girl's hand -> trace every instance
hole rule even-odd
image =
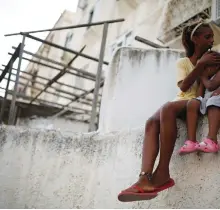
[[[207,52],[201,57],[201,58],[198,62],[197,64],[200,65],[205,66],[220,65],[220,54],[215,52],[209,52],[211,51]]]

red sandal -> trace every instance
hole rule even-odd
[[[118,196],[118,200],[122,202],[130,202],[134,201],[149,200],[154,198],[158,195],[157,192],[146,192],[140,187],[136,185],[134,185],[132,186],[126,190],[121,192]],[[127,191],[131,189],[137,189],[138,191],[139,192],[135,192]]]
[[[155,190],[146,192],[143,188],[140,187],[136,184],[132,186],[126,190],[122,191],[118,196],[118,200],[122,202],[130,202],[134,201],[149,200],[154,198],[157,197],[158,193],[171,187],[175,185],[175,183],[173,179],[171,177],[166,183],[159,187],[155,188]],[[150,181],[151,178],[149,174],[145,173],[140,175],[147,175],[147,177]],[[137,189],[138,191],[139,192],[134,192],[128,191],[131,189]]]
[[[173,179],[171,177],[166,183],[161,186],[157,188],[156,188],[154,192],[156,192],[157,193],[167,189],[170,188],[175,185],[175,183]]]

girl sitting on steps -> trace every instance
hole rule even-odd
[[[170,176],[170,172],[169,168],[170,162],[177,136],[177,132],[176,119],[179,117],[185,117],[187,104],[190,100],[197,97],[196,93],[198,88],[197,80],[207,68],[207,66],[220,65],[220,54],[207,51],[212,48],[214,40],[214,34],[209,24],[197,23],[186,27],[183,31],[182,38],[182,42],[186,52],[186,57],[180,59],[177,63],[177,73],[178,71],[177,83],[180,91],[176,99],[165,104],[151,117],[146,121],[142,155],[142,164],[138,180],[130,187],[122,191],[118,196],[119,201],[126,202],[142,200],[148,200],[156,197],[159,192],[171,187],[175,184],[173,179]],[[209,108],[209,116],[212,117],[216,115],[216,109]],[[159,153],[160,155],[159,161],[156,168],[154,169],[156,159]]]

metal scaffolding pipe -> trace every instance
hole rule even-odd
[[[82,120],[74,118],[69,119],[72,120],[73,120],[81,122],[88,123],[88,121],[86,120]],[[70,110],[66,110],[69,111],[75,114],[75,113],[78,114],[88,114],[86,113],[78,112],[74,110],[75,111],[68,109]],[[28,98],[28,96],[24,96],[21,94],[17,93],[17,96],[23,98]],[[39,100],[46,103],[49,103],[54,104],[52,102],[44,100],[37,99],[39,102]],[[0,88],[0,89],[5,90],[5,88],[1,87]],[[23,105],[21,104],[18,105],[23,108]],[[12,95],[12,94],[10,91],[8,94]],[[61,106],[60,104],[59,106]],[[18,102],[19,104],[19,101]]]
[[[0,77],[0,83],[2,80],[8,72],[10,68],[10,65],[14,63],[17,58],[18,58],[20,49],[21,47],[21,43],[20,43],[13,54],[10,55],[12,55],[8,63],[5,67],[5,68],[2,73]]]
[[[25,37],[26,39],[25,35],[23,35],[22,40],[22,41],[19,51],[19,58],[16,78],[14,88],[11,104],[9,114],[9,119],[8,121],[9,125],[13,125],[15,118],[15,106],[17,90],[19,79],[20,70],[21,66],[23,50],[25,45]]]
[[[60,71],[62,71],[62,69],[58,68],[57,67],[46,64],[36,61],[29,59],[25,57],[23,57],[21,58],[30,62],[38,64],[46,67]],[[80,75],[76,73],[71,72],[67,70],[66,72],[70,74],[78,77],[82,77],[82,78],[94,81],[96,80],[92,77],[84,76],[85,75]],[[10,55],[12,55],[12,53],[7,53]]]
[[[51,86],[48,88],[51,88],[59,92],[70,95],[74,97],[78,97],[78,95],[73,93],[71,93],[67,91],[62,90]],[[65,96],[64,95],[60,95],[56,93],[50,92],[49,90],[45,90],[47,91],[43,91],[52,95],[53,95],[63,98],[70,100],[71,100],[74,98]],[[42,89],[35,87],[31,85],[26,84],[21,82],[18,83],[21,84],[21,85],[29,87],[37,90],[42,91]],[[87,102],[82,101],[78,101],[76,102],[81,103],[87,105],[92,106],[92,104]],[[38,84],[45,86],[45,84],[37,81],[35,81],[37,85]],[[28,81],[30,81],[29,79],[22,76],[19,77],[22,78]]]
[[[54,64],[56,64],[60,66],[65,67],[66,65],[62,63],[49,58],[47,58],[37,54],[35,54],[31,52],[24,50],[23,52],[26,54],[30,55],[39,59],[46,60],[44,61],[50,62]],[[71,67],[68,68],[78,72],[79,73],[81,73],[88,76],[96,78],[96,75],[89,72],[85,71],[84,70],[69,66]],[[17,48],[13,46],[12,48],[15,49]]]
[[[44,92],[55,96],[56,96],[70,100],[72,100],[72,98],[66,96],[60,95],[56,93],[51,92],[48,90],[47,90]],[[33,87],[35,86],[30,85],[20,82],[19,83],[20,85],[29,87],[36,90],[40,91],[43,90],[37,87]],[[27,80],[29,79],[26,78],[22,76],[19,77]],[[33,80],[28,80],[30,81],[31,81]],[[11,81],[13,81],[12,79]]]
[[[108,23],[104,23],[103,30],[103,32],[101,44],[99,58],[99,62],[96,76],[96,80],[95,84],[93,101],[92,108],[91,117],[89,127],[89,131],[94,131],[95,129],[96,120],[97,112],[97,106],[99,90],[100,89],[101,77],[102,68],[104,57],[105,50],[107,37],[108,29]]]
[[[5,109],[6,99],[7,101],[8,90],[11,78],[12,73],[12,69],[13,63],[12,61],[9,66],[9,70],[8,74],[9,74],[8,76],[7,83],[6,87],[3,101],[1,105],[0,118],[0,123],[4,122],[3,121],[3,118]]]
[[[67,94],[71,96],[77,97],[80,95],[72,93],[68,91],[55,88],[56,87],[51,86],[50,88],[52,88],[65,94]],[[64,85],[68,87],[78,89],[77,87],[70,86],[70,85],[58,82],[56,82],[57,84]],[[51,81],[48,79],[37,75],[36,78],[40,78],[45,80],[47,81]],[[33,74],[29,73],[30,72],[20,71],[21,72],[28,75],[33,76]],[[92,100],[93,99],[87,98],[85,98],[86,101],[91,102]],[[38,83],[44,86],[47,85],[38,81],[35,82]],[[80,89],[81,91],[85,92],[88,90],[82,89]],[[13,70],[17,70],[18,69],[12,68]],[[24,78],[25,79],[29,80],[30,79]],[[86,104],[88,103],[84,102],[82,102]],[[0,71],[3,71],[1,68]],[[11,73],[14,75],[16,74]],[[19,76],[22,77],[22,76],[23,75]],[[1,65],[4,66],[6,65]],[[100,94],[99,96],[101,96]],[[99,101],[98,103],[100,103]]]
[[[70,102],[62,107],[64,108],[69,106],[73,102],[78,100],[93,92],[94,94],[93,102],[92,107],[92,112],[91,116],[90,129],[94,129],[95,121],[96,121],[98,97],[99,95],[99,88],[103,86],[104,82],[101,77],[102,65],[104,64],[108,65],[110,63],[103,61],[104,57],[104,53],[107,35],[108,24],[118,22],[124,21],[124,19],[119,19],[115,20],[105,21],[95,23],[83,24],[74,26],[64,27],[34,31],[27,32],[25,33],[21,32],[17,34],[8,34],[4,36],[16,35],[20,34],[23,35],[23,39],[21,47],[19,51],[19,60],[18,69],[15,82],[15,89],[13,93],[12,103],[10,109],[9,122],[15,120],[14,114],[15,104],[19,77],[21,62],[22,59],[24,59],[53,69],[61,71],[51,80],[49,80],[45,87],[31,100],[29,104],[31,104],[34,100],[38,100],[37,98],[40,94],[44,92],[49,93],[55,95],[59,95],[57,94],[46,91],[49,87],[58,90],[51,85],[56,82],[61,77],[66,73],[67,73],[87,79],[94,80],[94,74],[92,75],[88,72],[78,69],[74,68],[70,68],[71,63],[79,56],[83,57],[90,60],[98,62],[98,68],[96,76],[96,81],[95,88],[88,91],[84,90],[84,94],[76,95],[74,99],[69,98]],[[104,24],[103,35],[100,52],[99,59],[82,53],[82,50],[79,52],[69,49],[48,41],[47,40],[43,40],[37,37],[31,35],[28,33],[34,33],[46,31],[51,31],[62,30],[66,29],[83,27],[95,25],[101,25]],[[56,67],[25,58],[22,58],[22,54],[24,49],[24,41],[26,37],[45,44],[65,51],[76,55],[68,64],[63,70]],[[39,57],[41,55],[34,55],[33,53],[26,51],[30,55],[39,59],[43,59],[43,56]],[[74,74],[73,72],[67,71],[67,67],[71,69],[78,72],[80,74]],[[55,61],[53,61],[54,64],[59,65],[63,63],[58,63]],[[51,62],[52,59],[44,58],[44,60],[47,59],[48,62]],[[66,93],[65,91],[59,90],[61,92]],[[39,84],[41,82],[34,81]],[[64,98],[69,99],[65,95]],[[22,77],[26,80],[28,78]],[[63,97],[62,94],[58,96]],[[45,85],[42,82],[41,85]],[[87,77],[83,75],[89,76]],[[37,88],[30,86],[33,88]]]
[[[153,42],[138,36],[135,36],[135,40],[139,41],[140,42],[148,45],[155,48],[168,48],[170,47],[164,46],[162,46]]]
[[[66,73],[67,69],[76,59],[79,55],[80,54],[78,54],[74,56],[66,66],[67,67],[62,68],[64,69],[54,77],[53,78],[53,79],[49,81],[46,85],[46,86],[41,92],[36,95],[34,99],[31,100],[30,104],[39,96],[49,87],[61,77]],[[85,45],[80,51],[80,53],[85,49]]]
[[[61,85],[71,88],[81,91],[86,92],[86,91],[87,90],[83,89],[73,86],[63,83],[57,81],[56,83],[60,85]],[[50,79],[37,75],[36,77],[47,81],[50,81]],[[33,76],[31,73],[24,71],[19,71],[22,73]],[[17,69],[16,68],[12,68],[12,69],[17,71]],[[5,67],[5,65],[1,65],[4,67]]]
[[[77,109],[81,111],[84,111],[83,115],[84,114],[86,114],[91,112],[90,110],[84,109],[77,107],[73,106],[69,107],[69,105],[67,108]],[[44,101],[48,103],[55,104],[60,106],[63,107],[63,104],[58,103],[56,102],[52,102],[41,99],[35,99],[38,101]],[[30,97],[28,98],[33,99],[33,97],[27,96],[23,94],[19,93],[17,93],[17,96],[22,95],[26,97]],[[49,91],[47,93],[52,95],[56,95],[54,96],[58,95],[53,93]],[[18,83],[21,85],[27,85],[21,82]],[[32,88],[38,90],[42,90],[36,87]],[[15,82],[15,80],[11,79],[10,80],[11,82]],[[30,87],[32,86],[28,85],[26,86]],[[8,78],[4,78],[5,80]],[[69,100],[71,100],[70,98]]]
[[[96,58],[88,55],[86,54],[81,53],[74,50],[69,49],[51,42],[47,41],[31,35],[23,33],[21,33],[21,35],[25,35],[29,38],[43,43],[54,47],[76,55],[86,58],[90,60],[92,60],[98,62],[99,62],[99,59]],[[107,65],[109,64],[109,63],[105,61],[106,62],[102,62]]]
[[[63,98],[70,100],[74,99],[71,97],[69,97],[57,94],[57,93],[50,92],[48,89],[47,91],[45,91],[46,93],[57,96]],[[70,95],[74,96],[75,97],[79,96],[78,95],[67,92],[51,86],[50,88],[52,88],[57,91]],[[19,84],[23,86],[26,86],[40,91],[43,90],[37,87],[34,87],[34,86],[23,83],[20,81],[19,80]],[[81,103],[89,106],[93,106],[91,105],[93,104],[82,101],[78,101],[78,103]],[[19,77],[28,81],[32,81],[31,82],[34,80],[31,80],[23,76],[21,76]],[[37,85],[38,84],[45,86],[45,84],[37,81],[35,81]],[[12,73],[11,74],[11,75],[16,76],[16,74]],[[10,79],[10,81],[14,82],[14,80]],[[1,72],[3,70],[1,69],[0,69]],[[7,77],[3,78],[6,79],[7,79]]]
[[[80,97],[77,97],[69,102],[69,103],[63,106],[63,108],[68,106],[72,103],[76,101],[81,98],[83,98],[87,95],[91,93],[93,93],[95,88],[90,89],[92,90],[87,91],[87,92],[80,95],[78,96]],[[62,115],[67,111],[63,110],[58,113],[54,115],[54,117],[58,117]],[[100,84],[100,87],[103,87],[104,83],[104,80],[102,80]]]
[[[54,105],[62,106],[63,105],[51,102],[44,100],[38,99],[36,100],[41,101],[46,103],[50,103]],[[70,109],[69,109],[65,111],[69,111],[73,113],[78,115],[79,114],[88,114],[86,113],[78,112],[74,110]],[[17,93],[17,96],[25,99],[27,98],[31,98],[30,97],[22,95],[24,94]],[[82,120],[74,118],[69,119],[72,120],[78,121],[82,122],[87,123],[89,122],[86,120]],[[22,108],[24,108],[22,104],[18,105]],[[1,87],[0,88],[0,89],[5,90],[5,88]],[[8,94],[12,95],[12,94],[10,91]],[[19,101],[18,102],[19,104]]]
[[[22,33],[28,33],[26,34],[35,33],[43,32],[52,31],[56,31],[60,30],[71,29],[85,27],[92,26],[101,25],[105,23],[109,23],[110,24],[120,22],[122,22],[126,19],[115,19],[113,20],[109,20],[97,22],[92,23],[80,24],[71,26],[61,27],[54,28],[50,29],[37,30],[24,32]],[[19,35],[20,33],[20,32],[18,33],[7,34],[4,36],[10,36]]]
[[[75,97],[79,96],[78,95],[73,93],[71,93],[67,91],[62,90],[58,88],[51,86],[49,87],[57,91],[59,91],[72,96]],[[37,84],[41,84],[39,85],[45,86],[46,84],[39,81],[33,81]],[[34,80],[31,80],[21,75],[20,74],[20,78],[22,78],[28,81],[32,81],[31,82]],[[36,88],[34,86],[28,85],[27,86],[31,88]],[[17,74],[12,73],[13,76],[14,74],[14,76]],[[26,84],[23,83],[25,87]],[[0,70],[1,72],[1,68]],[[40,88],[39,90],[41,90]]]

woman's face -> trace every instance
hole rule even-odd
[[[195,37],[194,35],[194,40],[195,46],[199,47],[200,48],[205,51],[207,51],[207,50],[212,48],[214,41],[214,36],[213,32],[211,28],[207,26],[204,26],[198,29],[198,33]]]

